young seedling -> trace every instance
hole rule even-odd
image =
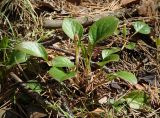
[[[133,90],[131,91],[125,95],[126,96],[121,97],[117,100],[112,99],[109,101],[113,108],[118,112],[122,112],[123,109],[123,111],[128,109],[126,109],[126,106],[131,108],[134,109],[140,109],[146,106],[149,100],[149,98],[147,94],[145,92],[137,90]]]
[[[88,51],[87,49],[88,53],[88,60],[86,66],[87,66],[88,74],[91,70],[91,65],[90,67],[91,59],[94,47],[101,41],[106,39],[110,36],[113,35],[118,26],[119,22],[120,21],[116,18],[112,16],[108,16],[103,18],[102,18],[94,23],[90,28],[89,32],[89,36]]]
[[[26,41],[23,42],[17,45],[15,49],[20,51],[21,52],[16,51],[15,55],[17,55],[16,58],[13,58],[12,62],[15,63],[14,61],[16,60],[16,64],[17,63],[17,59],[20,63],[26,61],[26,55],[29,55],[43,58],[46,62],[51,64],[50,65],[53,67],[49,70],[49,74],[55,79],[60,82],[61,82],[69,78],[74,77],[77,73],[78,75],[78,70],[80,54],[80,50],[82,50],[82,56],[83,56],[87,74],[89,75],[91,71],[91,65],[92,59],[91,61],[93,51],[96,45],[101,41],[105,39],[114,34],[115,30],[117,29],[119,20],[116,18],[112,16],[108,16],[108,17],[101,18],[101,19],[97,21],[90,27],[88,36],[89,35],[88,47],[87,49],[81,41],[83,34],[83,28],[81,24],[77,21],[73,19],[69,18],[65,19],[63,22],[62,28],[67,35],[75,42],[76,48],[75,55],[76,53],[76,72],[71,70],[73,70],[74,66],[75,68],[74,63],[70,61],[67,57],[61,56],[55,57],[50,63],[48,60],[48,55],[44,47],[40,44],[36,42]],[[98,62],[97,64],[103,67],[106,64],[113,61],[118,61],[119,59],[119,55],[114,53],[116,53],[121,50],[120,49],[115,47],[112,48],[103,50],[102,53],[103,62]],[[118,77],[127,81],[132,84],[136,84],[137,82],[135,75],[129,72],[123,71],[118,71],[120,72],[111,73],[112,77]],[[64,71],[63,68],[67,68],[67,72]]]
[[[76,76],[78,82],[79,80],[79,76],[78,72],[79,73],[78,71],[79,65],[80,51],[81,41],[83,34],[83,27],[79,22],[74,19],[69,18],[65,18],[67,19],[64,19],[62,26],[63,31],[64,31],[69,38],[73,40],[76,47],[75,52],[76,57],[74,58],[76,59],[75,62],[76,66],[77,78]]]
[[[107,64],[107,63],[117,61],[115,62],[119,61],[119,55],[118,54],[114,54],[120,51],[120,48],[114,47],[108,49],[102,50],[102,58],[103,60],[102,61],[97,63],[98,65],[102,67]]]
[[[108,17],[101,18],[101,19],[97,21],[90,27],[89,34],[88,33],[89,37],[88,47],[87,49],[81,41],[82,36],[83,32],[83,28],[81,24],[75,20],[69,18],[64,20],[63,23],[62,28],[67,35],[76,42],[76,64],[78,69],[78,65],[79,61],[78,62],[79,57],[79,53],[80,47],[82,51],[82,55],[84,58],[85,65],[86,69],[86,72],[89,74],[91,71],[91,64],[90,66],[93,51],[95,46],[101,41],[107,38],[112,35],[113,35],[114,31],[117,29],[119,20],[116,18],[112,16],[108,16]]]
[[[74,71],[65,72],[63,69],[64,67],[68,69],[68,70],[75,67],[74,63],[70,61],[67,57],[59,56],[55,57],[51,62],[51,66],[53,67],[49,70],[49,74],[56,80],[60,82],[61,82],[67,79],[71,78],[75,76],[76,72]]]
[[[92,61],[91,59],[92,57],[93,51],[95,47],[100,41],[104,40],[110,36],[113,35],[116,30],[118,26],[119,20],[116,18],[112,16],[109,16],[102,18],[94,23],[92,23],[94,24],[90,27],[88,37],[89,35],[88,47],[87,49],[81,41],[81,40],[83,32],[83,28],[80,24],[80,23],[73,19],[65,19],[63,22],[62,28],[67,35],[72,39],[77,42],[76,45],[76,60],[78,60],[80,55],[80,48],[82,51],[82,56],[83,56],[86,69],[87,76],[88,75],[89,75],[91,71],[91,65],[90,65]],[[97,64],[103,67],[106,64],[113,61],[119,61],[119,55],[114,53],[116,53],[121,50],[120,49],[115,47],[108,49],[102,51],[102,56],[103,60],[102,62],[98,62]],[[137,80],[134,74],[131,73],[126,71],[120,71],[118,72],[112,73],[112,76],[117,77],[118,77],[127,81],[132,84],[136,84],[137,82]],[[124,31],[125,35],[126,37],[126,26]],[[77,68],[78,70],[78,61],[76,61]],[[77,38],[78,40],[78,41],[76,40]]]
[[[134,49],[135,47],[135,43],[131,42],[128,43],[128,45],[127,45],[128,39],[132,37],[136,34],[138,33],[145,34],[149,34],[151,31],[151,27],[150,29],[149,25],[144,22],[140,21],[135,22],[133,24],[133,28],[134,26],[135,31],[130,37],[126,37],[127,33],[126,23],[125,25],[124,23],[123,32],[124,44],[122,48],[120,49],[123,50],[125,48],[130,49]]]

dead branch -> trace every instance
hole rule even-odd
[[[84,26],[86,26],[90,25],[94,22],[103,17],[108,16],[115,16],[119,18],[123,16],[124,16],[124,9],[120,9],[122,10],[112,11],[106,11],[102,13],[94,15],[95,16],[85,16],[74,18],[77,20]],[[55,20],[51,19],[44,19],[43,23],[43,27],[46,28],[50,29],[55,28],[61,28],[63,20],[62,18],[61,20],[53,19]]]

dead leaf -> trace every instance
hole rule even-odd
[[[92,113],[96,114],[100,114],[105,112],[103,109],[97,108],[95,110],[91,111]]]
[[[107,102],[107,97],[105,96],[99,100],[97,101],[101,104],[103,104]]]
[[[39,112],[36,112],[32,113],[33,114],[29,117],[32,118],[42,118],[48,116],[46,114]]]

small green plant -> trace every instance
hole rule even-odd
[[[122,49],[126,48],[131,50],[135,48],[136,44],[133,42],[128,42],[128,39],[132,37],[136,34],[138,33],[145,34],[149,34],[151,31],[151,27],[150,29],[149,25],[144,22],[140,21],[137,21],[133,23],[133,28],[134,26],[135,32],[129,37],[127,37],[127,31],[126,24],[124,24],[123,31],[124,44],[121,50],[124,50]]]
[[[26,41],[19,43],[15,48],[15,50],[13,51],[9,60],[8,66],[11,67],[19,63],[22,63],[27,61],[27,58],[28,60],[30,56],[34,56],[39,57],[43,59],[51,66],[52,66],[50,70],[49,69],[49,74],[55,79],[60,82],[61,82],[67,79],[75,76],[75,71],[72,70],[74,69],[70,69],[75,67],[74,63],[70,61],[67,57],[60,56],[56,57],[51,61],[48,61],[48,55],[45,49],[42,45],[37,42],[33,41]],[[68,68],[66,73],[65,70],[63,68]]]
[[[68,36],[76,42],[77,42],[76,55],[77,58],[79,55],[80,46],[81,48],[83,57],[85,61],[86,72],[90,73],[91,69],[90,65],[91,61],[91,59],[94,47],[101,41],[107,38],[112,35],[113,35],[114,31],[117,29],[119,20],[116,18],[112,16],[107,16],[109,17],[105,17],[97,21],[90,27],[88,35],[89,35],[89,38],[88,47],[87,49],[81,41],[82,36],[83,32],[83,28],[81,24],[77,21],[69,18],[70,19],[66,19],[63,21],[62,28],[63,30],[66,34]],[[79,36],[78,37],[78,38],[75,37]]]
[[[82,57],[83,57],[86,69],[87,74],[89,74],[91,71],[91,65],[92,60],[91,60],[94,49],[97,44],[101,41],[106,39],[110,36],[113,35],[117,28],[119,23],[119,20],[116,18],[112,16],[108,16],[103,18],[102,18],[94,23],[93,24],[90,28],[89,31],[88,36],[89,38],[88,45],[89,46],[85,47],[81,40],[83,32],[83,28],[81,24],[77,21],[73,19],[69,18],[68,18],[63,21],[62,28],[66,35],[76,42],[75,45],[76,43],[76,60],[78,60],[80,55],[80,48],[82,52]],[[102,58],[103,58],[102,62],[98,62],[97,64],[103,67],[106,64],[110,62],[117,61],[119,61],[119,55],[114,53],[116,53],[120,51],[120,49],[115,47],[112,48],[103,50],[102,53]],[[137,79],[134,74],[131,73],[126,71],[118,71],[120,72],[113,73],[111,74],[115,77],[119,77],[131,83],[131,84],[135,84],[137,83]],[[76,66],[78,69],[78,61],[76,61]]]
[[[102,50],[102,58],[103,60],[102,61],[97,63],[99,65],[103,67],[105,65],[110,62],[117,61],[115,62],[119,61],[119,55],[118,54],[114,54],[120,51],[120,48],[114,47],[113,47],[109,49]]]
[[[151,31],[151,27],[150,29],[149,25],[144,22],[140,21],[136,21],[138,22],[133,23],[133,26],[136,32],[132,35],[134,35],[139,32],[139,33],[144,34],[149,34]]]
[[[78,74],[79,60],[80,58],[84,61],[86,69],[87,74],[90,74],[91,70],[91,65],[92,60],[91,60],[94,49],[99,42],[105,39],[114,34],[114,31],[117,29],[119,20],[116,18],[112,16],[108,16],[97,21],[90,27],[89,34],[88,33],[89,37],[88,45],[86,48],[81,40],[83,37],[83,28],[81,24],[77,21],[73,19],[69,18],[64,20],[62,27],[65,33],[75,42],[76,48],[75,52],[76,56],[75,66],[73,62],[70,61],[67,57],[61,56],[55,57],[52,61],[48,61],[48,55],[45,49],[42,45],[37,42],[33,41],[24,41],[18,44],[15,48],[12,54],[8,64],[10,65],[14,65],[20,63],[26,62],[27,60],[30,56],[34,56],[39,57],[43,59],[51,66],[52,66],[50,70],[49,69],[49,74],[55,79],[60,82],[61,82],[69,78],[71,78]],[[120,48],[115,47],[111,47],[113,48],[103,50],[102,53],[102,59],[104,59],[100,62],[97,62],[98,65],[102,67],[106,65],[107,63],[115,61],[119,61],[119,55],[115,53],[120,52]],[[108,78],[115,78],[117,77],[129,82],[131,84],[136,84],[137,82],[135,75],[129,72],[125,71],[117,71],[119,72],[110,73],[105,76]],[[81,56],[81,50],[82,52],[82,57],[79,56]],[[75,72],[75,68],[76,66],[76,70]]]
[[[65,72],[63,69],[64,67],[68,69],[69,71],[69,69],[74,70],[70,68],[74,68],[74,66],[75,66],[73,62],[71,62],[67,57],[59,56],[58,56],[56,57],[51,61],[51,66],[53,67],[49,70],[49,74],[55,79],[60,82],[61,82],[69,78],[70,78],[74,77],[76,73],[75,71],[71,71]]]
[[[112,100],[114,99],[109,100],[110,104],[112,104],[112,106],[115,110],[119,112],[124,111],[126,111],[129,106],[131,109],[140,109],[146,106],[147,106],[147,104],[149,100],[148,94],[144,93],[146,92],[135,90],[133,90],[131,91],[124,96],[122,97],[117,100]]]

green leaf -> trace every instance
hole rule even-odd
[[[136,45],[134,42],[129,42],[125,47],[130,50],[131,50],[135,49]]]
[[[110,55],[119,51],[120,51],[120,48],[114,47],[113,47],[109,49],[102,50],[102,58],[104,59]]]
[[[4,49],[8,47],[9,39],[8,37],[6,37],[2,38],[2,40],[0,42],[0,49]]]
[[[74,39],[74,36],[77,35],[79,36],[79,39],[81,39],[83,34],[83,27],[79,22],[74,19],[70,18],[67,18],[63,20],[62,28],[66,35],[72,39]]]
[[[46,51],[44,47],[40,44],[36,42],[29,41],[25,41],[21,43],[16,46],[16,49],[21,51],[27,54],[34,56],[44,58],[42,59],[48,60],[48,56]]]
[[[76,73],[74,72],[70,72],[66,73],[60,69],[55,67],[53,67],[49,70],[49,74],[56,80],[60,82],[61,82],[70,78],[74,77]]]
[[[114,34],[114,33],[118,26],[119,20],[116,18],[112,16],[108,16],[103,18],[102,18],[94,23],[91,27],[89,31],[89,42],[93,45],[94,45],[99,42]]]
[[[115,62],[119,61],[119,55],[115,54],[112,54],[110,55],[103,60],[104,61],[100,62],[96,63],[100,66],[104,66],[106,64],[110,62]]]
[[[62,78],[67,75],[66,74],[64,71],[63,71],[55,67],[53,67],[49,70],[49,74],[56,80],[60,82],[65,80],[62,79]]]
[[[144,34],[149,34],[151,31],[151,29],[148,24],[145,23],[141,21],[138,21],[133,24],[134,28],[136,31],[137,32]]]
[[[26,53],[16,50],[14,50],[11,54],[11,56],[10,56],[8,64],[12,66],[18,64],[16,63],[21,63],[26,62],[28,58],[26,54]]]
[[[137,79],[135,75],[130,72],[124,71],[121,71],[113,73],[113,75],[122,79],[129,82],[131,84],[137,84]]]
[[[69,68],[74,67],[74,63],[70,61],[67,57],[59,56],[55,57],[51,62],[51,65],[55,67],[68,67]]]
[[[132,91],[124,97],[126,99],[127,103],[130,107],[131,108],[135,109],[139,109],[142,108],[143,105],[147,103],[148,96],[147,98],[147,96],[143,91],[135,90],[133,91]]]
[[[69,72],[65,74],[67,75],[62,78],[63,81],[73,77],[75,77],[76,73],[77,72],[72,71],[74,72]]]
[[[30,80],[26,83],[27,87],[28,88],[29,88],[34,92],[36,92],[40,94],[42,92],[42,88],[40,84],[39,85],[38,81],[34,80]]]

